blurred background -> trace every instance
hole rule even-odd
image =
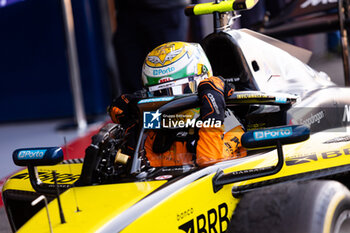
[[[141,72],[142,61],[148,52],[144,51],[137,56],[132,54],[130,44],[142,43],[155,37],[152,42],[142,47],[149,51],[162,42],[166,42],[170,37],[162,37],[162,33],[170,36],[174,32],[163,31],[162,27],[176,27],[169,23],[170,15],[174,15],[173,22],[181,22],[181,27],[176,29],[180,32],[182,37],[173,36],[174,40],[183,40],[197,42],[213,31],[213,16],[187,17],[183,16],[183,9],[186,4],[210,1],[168,1],[166,5],[161,5],[161,0],[136,1],[106,0],[0,0],[0,156],[0,179],[9,175],[18,169],[12,162],[12,151],[19,147],[64,146],[64,140],[70,142],[86,134],[107,120],[106,108],[113,98],[126,91],[135,91],[125,86],[135,81],[126,78],[129,72],[135,76],[133,70]],[[309,64],[314,69],[326,72],[337,85],[344,86],[344,81],[339,32],[335,31],[324,33],[302,33],[306,35],[282,37],[280,39],[313,51],[313,55]],[[262,0],[251,12],[243,13],[234,27],[249,27],[257,29],[256,25],[265,20],[267,13],[272,18],[274,11],[280,12],[291,1],[269,0]],[[153,19],[149,16],[173,9],[181,13],[181,17],[174,12]],[[0,232],[9,232],[9,227],[0,220]],[[139,63],[123,66],[123,61],[129,64],[135,60]],[[130,55],[117,49],[129,49]],[[0,208],[0,219],[4,217],[3,208]],[[141,83],[141,76],[137,76],[135,83]],[[153,28],[153,31],[146,31],[147,27]]]

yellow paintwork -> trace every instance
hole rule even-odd
[[[318,133],[305,142],[296,144],[283,146],[283,149],[286,161],[281,171],[274,175],[241,182],[235,184],[236,186],[249,184],[262,181],[267,180],[308,172],[349,164],[350,160],[350,155],[345,153],[350,147],[350,142],[330,143],[322,143],[339,135],[346,135],[346,133]],[[277,158],[276,151],[272,151],[250,162],[243,163],[238,166],[224,170],[225,173],[247,169],[270,166],[277,163]],[[287,166],[286,163],[303,155],[309,155],[314,153],[317,157],[317,161],[309,160],[309,162]],[[321,154],[329,152],[329,153],[325,155]],[[322,157],[327,155],[327,159]],[[254,163],[254,167],[250,165]],[[257,167],[256,164],[260,164]],[[337,152],[337,154],[333,153]]]
[[[215,194],[213,190],[212,179],[215,172],[201,178],[173,192],[168,193],[166,198],[162,199],[142,215],[125,227],[122,231],[126,233],[139,232],[186,232],[198,233],[201,227],[208,232],[220,232],[226,230],[228,220],[231,216],[239,200],[233,197],[231,191],[233,186],[238,186],[317,170],[349,164],[350,158],[350,142],[343,142],[323,143],[334,138],[347,135],[347,133],[323,133],[313,134],[308,141],[296,144],[283,146],[286,163],[278,174],[226,185]],[[53,200],[49,205],[51,220],[53,224],[54,232],[94,232],[99,229],[110,220],[132,206],[162,185],[167,181],[153,181],[147,182],[131,183],[72,188],[61,195],[61,199],[67,223],[61,225],[59,221],[57,202]],[[247,157],[232,162],[239,163],[230,167],[226,161],[220,165],[225,173],[242,170],[271,166],[277,163],[277,155],[275,150],[258,156]],[[19,232],[49,232],[45,208],[43,209],[22,227]],[[17,189],[21,186],[28,186],[28,179],[21,183],[17,180],[12,179],[5,185],[4,189]],[[76,196],[81,212],[76,213],[76,202],[74,196]],[[315,154],[308,159],[302,158],[302,156]],[[292,165],[293,161],[300,164]],[[210,224],[212,229],[208,228]],[[56,166],[49,169],[57,168]]]
[[[110,185],[103,185],[84,187],[78,187],[65,191],[60,197],[65,217],[67,223],[61,225],[60,221],[57,201],[55,200],[48,205],[52,226],[55,233],[80,232],[94,232],[106,223],[107,221],[123,212],[138,201],[165,183],[167,181],[154,181],[150,182],[129,183]],[[49,228],[46,210],[43,209],[25,224],[18,232],[49,232]],[[76,200],[81,211],[76,213]]]
[[[208,210],[218,208],[219,203],[225,203],[228,205],[229,213],[228,217],[231,217],[233,211],[239,200],[232,197],[231,190],[233,185],[227,185],[216,194],[213,193],[212,178],[213,174],[199,180],[189,185],[179,192],[167,199],[164,203],[160,203],[154,208],[125,228],[122,232],[164,232],[165,228],[167,232],[185,232],[178,227],[194,218],[194,228],[193,233],[199,232],[197,224],[197,217],[202,214],[207,217]],[[316,153],[318,160],[302,164],[288,166],[284,165],[282,169],[279,173],[274,175],[246,181],[233,184],[236,186],[250,184],[257,182],[316,170],[320,169],[349,164],[350,159],[350,155],[344,153],[344,149],[350,149],[350,143],[346,142],[323,144],[323,142],[335,137],[345,135],[344,133],[321,133],[314,136],[309,140],[305,142],[292,145],[284,146],[284,151],[286,159],[301,155],[312,153]],[[277,163],[277,158],[276,151],[272,151],[264,155],[257,157],[251,159],[234,167],[224,169],[225,173],[247,169],[270,166]],[[178,214],[192,208],[194,210],[192,214],[181,220],[176,219]],[[339,156],[326,159],[322,158],[322,153],[331,151],[337,152]],[[220,232],[219,223],[217,221],[215,229]],[[204,229],[209,233],[208,222]],[[224,222],[222,231],[227,228]],[[205,220],[208,221],[208,216]]]
[[[143,232],[143,233],[166,232],[185,232],[179,229],[179,227],[186,223],[193,220],[193,225],[194,231],[188,231],[191,232],[198,232],[197,219],[200,219],[199,223],[199,227],[204,227],[204,222],[203,217],[205,220],[205,227],[208,232],[208,211],[212,210],[210,216],[211,223],[215,223],[215,214],[217,220],[215,226],[216,232],[221,232],[227,229],[227,222],[222,221],[222,231],[220,231],[219,210],[219,205],[226,204],[228,208],[226,216],[225,209],[221,207],[221,215],[230,219],[234,208],[238,202],[238,199],[233,198],[231,193],[232,185],[227,185],[217,193],[213,193],[212,179],[213,175],[209,175],[187,186],[175,193],[164,201],[160,203],[154,208],[128,226],[121,232],[126,233]]]
[[[235,0],[230,0],[232,1],[222,1],[217,4],[210,2],[212,3],[206,3],[196,4],[193,9],[194,15],[198,15],[211,14],[214,12],[220,12],[220,13],[232,11],[237,10],[246,10],[250,9],[255,6],[255,4],[259,1],[255,0],[246,0],[245,3],[245,7],[247,8],[241,9],[235,9],[233,4],[235,3]]]
[[[38,172],[40,177],[42,178],[44,183],[48,183],[53,184],[52,175],[52,171],[54,170],[57,172],[58,184],[71,184],[76,181],[79,177],[82,169],[82,164],[61,164],[54,166],[43,166],[37,167]],[[3,192],[10,189],[26,191],[34,191],[29,181],[28,169],[25,169],[11,176],[6,182],[3,187]],[[40,173],[45,173],[41,176]],[[49,179],[44,179],[45,176]],[[21,178],[14,178],[16,177],[23,177]]]

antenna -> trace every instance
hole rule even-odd
[[[74,199],[75,199],[76,207],[76,212],[81,212],[81,210],[79,208],[77,199],[76,192],[74,188],[75,187],[75,183],[72,184]],[[66,137],[64,135],[64,146],[65,144],[67,158],[70,159],[68,149]],[[69,162],[69,169],[71,174],[73,174],[72,172],[71,165]]]
[[[214,32],[216,33],[220,32],[220,13],[216,11],[214,12],[213,13],[213,18]],[[221,0],[215,0],[215,4],[217,4],[221,2]]]
[[[54,180],[54,182],[56,189],[57,200],[59,208],[59,212],[61,221],[62,224],[66,223],[62,208],[60,200],[60,196],[59,189],[57,182],[57,180],[56,171],[52,171],[53,176]]]
[[[43,195],[40,196],[36,199],[33,201],[32,201],[31,205],[33,206],[37,205],[40,201],[44,200],[47,214],[48,218],[49,225],[50,229],[50,233],[53,233],[52,225],[50,219],[48,208],[48,202],[45,196]]]

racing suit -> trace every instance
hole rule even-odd
[[[221,127],[200,128],[194,134],[182,138],[176,136],[168,131],[148,131],[144,147],[146,154],[151,166],[155,167],[164,166],[177,166],[189,164],[196,164],[201,167],[207,166],[220,161],[238,158],[246,155],[246,151],[241,146],[240,138],[244,132],[243,128],[230,110],[226,109],[225,98],[233,94],[233,88],[228,87],[220,77],[210,77],[201,81],[198,87],[198,93],[200,100],[200,120],[204,121],[210,119],[222,122]],[[128,144],[128,148],[126,153],[133,154],[134,148],[136,144],[136,132],[131,133],[132,129],[137,129],[136,124],[129,123],[122,121],[130,112],[127,107],[134,97],[130,95],[123,95],[115,100],[109,108],[109,112],[112,119],[115,123],[121,123],[126,128],[126,132],[134,137]]]

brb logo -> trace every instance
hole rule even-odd
[[[144,128],[147,129],[160,129],[161,123],[160,125],[160,120],[161,112],[160,114],[158,109],[156,112],[144,112]]]
[[[291,127],[287,127],[285,128],[275,129],[265,130],[254,132],[254,139],[258,141],[259,140],[263,140],[280,138],[287,137],[292,135],[292,129]]]
[[[226,232],[230,222],[228,216],[229,212],[228,209],[228,205],[225,203],[221,203],[217,208],[213,208],[209,210],[205,213],[203,213],[195,217],[178,227],[181,231],[188,233],[221,233]],[[177,221],[181,220],[187,216],[193,214],[193,207],[177,216]]]

